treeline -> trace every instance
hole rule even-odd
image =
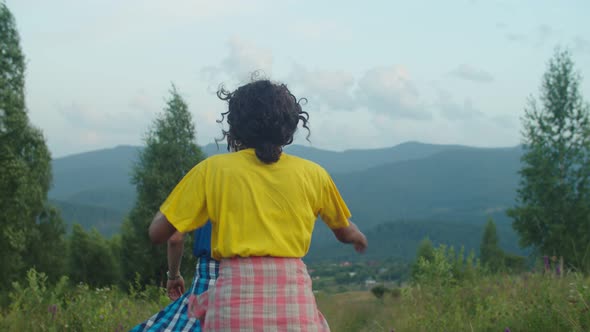
[[[25,102],[25,57],[20,46],[20,41],[14,18],[5,3],[0,3],[0,106],[0,220],[0,294],[3,304],[7,302],[7,294],[13,282],[21,280],[30,268],[46,274],[50,282],[56,281],[63,275],[68,275],[70,280],[76,283],[83,282],[93,286],[98,286],[118,284],[125,287],[136,281],[143,285],[151,284],[165,285],[167,266],[165,246],[154,246],[150,243],[147,232],[148,226],[160,205],[175,186],[190,169],[205,157],[195,141],[195,128],[187,105],[173,84],[163,112],[155,119],[145,135],[145,148],[133,170],[133,182],[137,191],[137,199],[133,208],[125,219],[119,235],[107,240],[95,229],[86,232],[79,224],[73,226],[72,232],[68,236],[58,209],[50,204],[46,196],[52,181],[51,157],[42,132],[30,123]],[[187,237],[182,271],[187,277],[191,276],[194,265],[194,259],[191,254],[191,238]]]
[[[418,245],[423,238],[427,237],[436,245],[440,244],[453,245],[457,247],[464,246],[466,251],[474,250],[478,253],[481,239],[485,226],[476,219],[471,223],[449,222],[435,219],[427,220],[411,220],[387,222],[368,229],[365,233],[370,242],[370,246],[364,255],[358,255],[344,245],[335,242],[330,231],[321,223],[317,225],[314,231],[314,240],[309,254],[305,257],[305,261],[311,263],[341,261],[361,261],[376,260],[381,261],[392,258],[410,263],[414,260]],[[497,232],[499,239],[499,246],[507,251],[522,255],[526,252],[519,248],[517,235],[508,224],[498,223]]]
[[[54,276],[62,272],[64,264],[62,257],[65,247],[63,239],[64,227],[58,211],[47,202],[47,193],[51,184],[51,157],[42,132],[30,123],[25,106],[25,58],[20,47],[20,42],[14,19],[5,4],[0,3],[0,218],[1,222],[0,237],[0,293],[5,295],[12,281],[20,279],[28,267],[34,266],[47,271]],[[7,297],[2,296],[3,303]]]

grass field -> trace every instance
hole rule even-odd
[[[473,282],[447,287],[425,286],[416,285],[389,292],[379,299],[368,291],[351,291],[339,293],[318,292],[316,296],[319,307],[327,319],[333,331],[413,331],[540,331],[590,331],[590,279],[575,275],[568,275],[562,278],[540,275],[527,274],[519,276],[487,276]],[[34,272],[30,272],[24,285],[17,286],[12,294],[11,307],[5,308],[0,319],[0,331],[125,331],[167,305],[168,301],[163,291],[155,288],[128,294],[115,288],[91,289],[84,285],[70,286],[66,280],[52,287],[46,287],[44,277]]]

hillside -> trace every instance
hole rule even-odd
[[[365,170],[381,165],[403,161],[421,159],[444,151],[455,150],[470,150],[474,148],[456,145],[441,145],[427,144],[415,142],[406,142],[393,147],[379,149],[375,149],[335,151],[324,150],[312,147],[300,145],[294,145],[286,147],[285,152],[304,158],[311,160],[321,165],[331,173],[346,173]],[[221,143],[218,149],[215,144],[210,144],[203,147],[203,151],[208,155],[214,155],[220,153],[226,153],[227,146]]]
[[[484,228],[484,224],[472,224],[434,220],[395,221],[384,223],[365,230],[369,245],[367,252],[362,256],[356,254],[352,247],[339,243],[324,225],[318,224],[317,230],[314,234],[314,242],[305,261],[312,263],[327,261],[333,261],[380,260],[388,258],[398,259],[409,262],[414,260],[418,245],[423,238],[428,237],[436,245],[440,244],[453,245],[457,252],[463,246],[467,255],[472,250],[479,256],[479,247]],[[497,230],[501,247],[508,252],[521,254],[524,252],[517,246],[518,240],[509,223],[497,223]]]
[[[504,210],[513,204],[517,182],[521,152],[520,148],[502,148],[488,149],[415,143],[406,143],[391,148],[370,150],[326,151],[304,146],[290,146],[287,152],[319,163],[332,173],[335,181],[353,213],[353,219],[369,234],[372,248],[381,248],[367,258],[390,252],[405,258],[412,252],[425,233],[440,234],[441,242],[460,239],[468,239],[467,247],[472,248],[478,243],[482,225],[490,215],[498,222],[502,239],[514,247],[516,242]],[[135,199],[135,190],[130,180],[130,173],[141,147],[120,146],[115,148],[89,152],[57,159],[53,162],[54,184],[49,196],[62,211],[62,215],[68,224],[75,222],[82,224],[86,228],[95,227],[103,234],[109,236],[118,232],[121,222],[132,206]],[[322,252],[322,258],[343,255],[333,243],[331,232],[323,225],[315,230],[310,256],[312,260],[315,253]],[[226,152],[225,146],[211,144],[202,148],[209,155]],[[401,221],[383,229],[383,224],[388,225],[393,221]],[[400,247],[387,247],[396,242]],[[411,225],[418,227],[419,231],[412,230]]]
[[[503,211],[513,204],[518,180],[518,171],[522,152],[520,148],[508,148],[504,149],[458,149],[440,152],[425,158],[381,165],[362,171],[344,174],[335,174],[334,178],[357,221],[373,225],[389,220],[426,219],[448,220],[475,223],[484,223],[487,217],[505,218]]]

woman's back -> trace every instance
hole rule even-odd
[[[190,195],[191,206],[181,207],[177,206],[174,199],[167,201],[162,207],[162,212],[174,211],[176,221],[185,209],[187,215],[181,218],[193,225],[196,217],[198,225],[208,217],[213,223],[212,241],[212,255],[217,258],[241,256],[303,257],[308,251],[315,221],[318,215],[332,228],[347,227],[350,213],[337,191],[336,187],[327,172],[320,166],[310,161],[283,153],[277,163],[265,164],[258,159],[253,149],[246,149],[238,152],[211,157],[197,165],[183,180],[179,186],[186,201],[186,195]]]

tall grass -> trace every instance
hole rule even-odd
[[[590,331],[590,280],[577,275],[569,275],[560,279],[550,276],[528,274],[521,276],[495,276],[483,277],[475,282],[446,287],[432,286],[418,286],[403,288],[401,296],[394,298],[386,296],[381,299],[354,300],[354,296],[336,296],[322,295],[318,296],[318,303],[334,331],[498,331]]]
[[[480,276],[472,281],[442,286],[434,284],[417,285],[386,293],[380,300],[368,291],[361,291],[332,294],[321,292],[317,294],[318,305],[330,324],[332,331],[413,331],[512,331],[590,331],[590,279],[574,274],[565,275],[561,278],[538,274],[527,274],[519,276]],[[65,277],[56,285],[49,287],[44,275],[31,270],[22,284],[15,284],[11,296],[11,304],[0,314],[0,331],[126,331],[158,311],[169,303],[162,289],[149,288],[141,292],[132,287],[130,295],[115,288],[92,289],[84,285],[71,286]]]
[[[150,287],[140,292],[132,285],[130,294],[121,291],[115,287],[99,288],[92,289],[83,284],[71,286],[66,276],[62,278],[54,287],[48,288],[45,274],[30,270],[24,284],[17,283],[13,285],[14,290],[10,293],[11,303],[0,317],[0,331],[127,331],[136,324],[142,321],[166,306],[169,301],[165,294],[164,290],[154,287]]]

